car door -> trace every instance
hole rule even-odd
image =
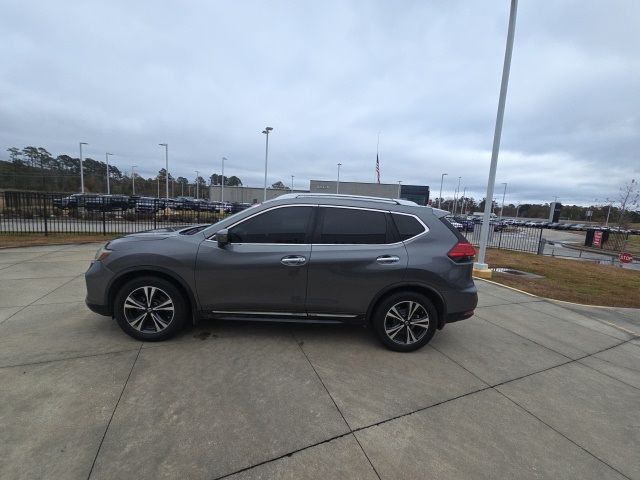
[[[252,316],[295,315],[304,316],[308,262],[311,250],[310,242],[316,206],[310,205],[281,205],[255,214],[228,228],[230,243],[220,248],[215,238],[203,241],[197,255],[195,277],[199,301],[205,311],[222,314],[233,313]]]
[[[307,312],[310,317],[326,318],[339,317],[356,317],[364,314],[375,295],[387,286],[401,282],[406,272],[408,257],[405,246],[396,236],[389,211],[353,207],[321,206],[318,212],[317,226],[314,235],[308,273],[307,294]]]

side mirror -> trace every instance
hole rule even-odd
[[[223,247],[229,243],[229,236],[228,231],[227,229],[223,229],[218,231],[215,235],[218,243],[218,246],[222,248]]]

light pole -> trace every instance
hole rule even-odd
[[[443,173],[441,177],[440,196],[439,194],[438,203],[438,209],[442,208],[441,207],[442,194],[443,182],[444,176],[448,175],[447,173]]]
[[[295,190],[294,189],[294,175],[291,175],[291,191]]]
[[[465,186],[463,191],[461,207],[461,212],[460,210],[461,215],[465,215],[466,197],[466,186]]]
[[[199,171],[196,170],[195,172],[196,174],[195,185],[196,183],[196,199],[199,199]]]
[[[106,152],[105,154],[106,164],[106,179],[107,193],[109,196],[110,192],[110,181],[109,160],[109,156],[113,156],[113,154],[111,153]]]
[[[168,159],[168,144],[166,143],[160,143],[159,146],[164,146],[165,148],[165,162],[166,192],[166,198],[169,198],[169,180]],[[158,192],[158,197],[160,197],[159,193]]]
[[[227,159],[226,157],[222,157],[222,170],[221,189],[221,202],[224,202],[224,164]]]
[[[84,193],[84,186],[83,167],[83,159],[82,146],[84,145],[88,145],[88,143],[84,142],[79,142],[80,156],[80,171],[81,189],[81,193]]]
[[[489,234],[491,207],[489,203],[493,198],[497,165],[505,107],[513,45],[517,10],[517,0],[511,0],[509,21],[502,76],[493,142],[490,168],[487,186],[485,206],[481,228],[481,232],[477,262],[474,264],[474,268],[481,271],[488,270],[488,266],[485,262],[486,251]]]
[[[338,169],[337,174],[336,195],[337,194],[339,194],[340,175],[340,169],[342,164],[340,163],[337,164]]]
[[[453,214],[454,216],[456,214],[457,208],[458,199],[460,183],[461,182],[461,178],[459,175],[458,179],[459,179],[458,183],[454,197],[454,201]]]
[[[399,180],[397,183],[398,183],[397,198],[400,199],[401,191],[401,185],[402,181]]]
[[[507,183],[506,182],[502,182],[502,183],[504,186],[502,202],[500,213],[500,220],[502,220],[503,214],[504,205],[506,192],[507,187]]]
[[[266,135],[265,154],[265,163],[264,186],[264,196],[263,201],[267,201],[267,178],[268,156],[269,134],[273,129],[274,128],[266,126],[262,133]]]
[[[132,195],[135,195],[135,171],[134,169],[138,166],[136,165],[132,165],[131,169],[132,173]]]
[[[609,198],[605,199],[609,202],[608,210],[606,220],[605,226],[608,226],[609,219],[611,210],[612,204],[611,200]]]

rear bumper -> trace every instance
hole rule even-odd
[[[444,323],[451,323],[470,318],[473,314],[478,302],[477,288],[472,284],[471,286],[465,289],[461,290],[450,291],[443,294],[446,307],[446,312],[444,316]]]

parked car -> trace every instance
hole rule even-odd
[[[404,200],[338,195],[302,194],[290,193],[240,212],[204,229],[134,234],[112,241],[100,249],[85,276],[87,287],[86,304],[95,312],[114,317],[124,332],[137,339],[151,341],[163,340],[174,335],[191,319],[209,318],[220,319],[361,323],[371,325],[382,343],[392,350],[409,351],[422,347],[447,323],[470,318],[477,304],[477,291],[471,275],[475,250],[439,211]]]
[[[135,201],[135,207],[136,212],[143,213],[151,213],[159,211],[159,203],[157,198],[151,197],[138,197]]]

